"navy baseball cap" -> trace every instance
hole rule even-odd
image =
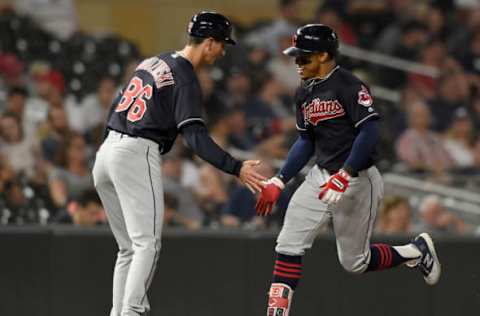
[[[232,24],[226,17],[219,13],[213,12],[202,11],[192,17],[190,22],[189,22],[187,31],[190,36],[204,38],[212,37],[216,40],[225,42],[232,45],[236,45],[236,41],[232,39]]]

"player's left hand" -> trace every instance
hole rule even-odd
[[[282,190],[284,189],[285,185],[282,180],[274,176],[264,183],[264,186],[258,199],[255,207],[257,215],[262,216],[267,216],[272,212],[273,206],[279,198]]]
[[[352,177],[344,170],[340,169],[337,173],[333,175],[328,179],[326,183],[321,186],[321,191],[319,195],[319,199],[324,202],[328,204],[333,204],[338,202],[342,196],[349,186],[349,183]]]

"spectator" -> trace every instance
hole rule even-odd
[[[247,122],[245,113],[242,108],[238,107],[234,107],[231,111],[229,117],[229,121],[231,126],[229,138],[229,142],[232,147],[242,150],[252,150],[254,146],[254,141],[250,138],[248,129],[247,128]]]
[[[461,56],[460,60],[465,70],[468,72],[470,72],[480,76],[480,30],[476,30],[471,36],[470,40],[468,44],[469,49],[466,51],[464,56]]]
[[[256,202],[256,196],[247,188],[237,183],[236,182],[228,195],[228,199],[222,211],[221,221],[223,226],[228,227],[232,227],[251,226],[256,228],[265,226],[264,218],[256,216],[255,206]],[[262,162],[257,171],[268,178],[274,176],[274,169],[268,162]]]
[[[92,226],[107,223],[107,219],[100,199],[95,190],[91,189],[84,192],[75,199],[69,202],[66,209],[59,212],[53,220],[54,223],[74,224],[78,226]]]
[[[424,19],[431,38],[439,38],[443,43],[446,39],[449,30],[448,30],[446,22],[446,15],[440,6],[436,5],[428,5],[424,11],[424,16],[421,18]]]
[[[390,0],[391,10],[391,14],[392,18],[390,23],[382,30],[377,38],[377,42],[375,45],[375,49],[381,52],[389,55],[393,54],[399,38],[401,38],[402,34],[402,26],[408,22],[417,18],[417,11],[418,3],[413,0]]]
[[[180,135],[176,140],[174,145],[170,153],[172,157],[178,157],[182,161],[180,182],[182,186],[189,190],[191,192],[200,185],[199,178],[199,168],[195,160],[196,157],[191,149],[188,147]]]
[[[251,90],[251,80],[249,74],[244,70],[236,68],[232,68],[229,75],[226,79],[226,90],[222,93],[221,97],[221,101],[226,107],[231,108],[235,106],[244,106],[250,96]]]
[[[15,114],[18,118],[23,118],[26,98],[28,97],[28,91],[23,87],[19,86],[11,87],[8,93],[4,111],[9,112]]]
[[[220,220],[221,212],[228,198],[228,182],[230,178],[225,177],[221,172],[209,164],[203,164],[200,166],[199,185],[194,192],[197,198],[198,204],[204,213],[205,215],[205,221],[207,225],[217,225],[218,221]]]
[[[82,136],[73,132],[66,140],[60,159],[60,164],[54,167],[50,172],[48,182],[51,197],[56,209],[65,208],[69,199],[78,199],[85,191],[93,189],[93,181],[91,172],[88,166],[86,142]]]
[[[402,26],[402,31],[401,40],[397,42],[397,44],[392,53],[396,57],[407,60],[414,61],[417,59],[420,49],[427,40],[428,36],[428,33],[425,25],[417,21],[411,21]],[[406,74],[402,71],[390,69],[385,72],[384,70],[382,76],[384,84],[391,88],[402,88],[406,83]]]
[[[444,233],[446,232],[462,234],[466,233],[470,228],[465,224],[463,220],[449,211],[442,205],[438,196],[434,195],[429,195],[423,199],[419,207],[419,212],[421,219],[418,230],[439,233]]]
[[[408,234],[412,233],[412,213],[410,205],[407,199],[399,196],[391,196],[385,198],[383,202],[383,206],[380,210],[379,218],[377,226],[377,231],[382,234]]]
[[[23,125],[19,118],[15,115],[7,112],[0,117],[0,150],[6,157],[12,166],[16,173],[20,173],[30,178],[34,177],[36,170],[37,162],[40,156],[39,145],[33,135],[27,135],[22,128]]]
[[[358,42],[357,36],[353,30],[349,23],[345,22],[340,13],[335,7],[325,3],[323,3],[317,8],[314,19],[314,23],[319,23],[327,25],[331,27],[338,34],[341,41],[343,43],[354,46],[357,46]]]
[[[48,120],[42,131],[43,135],[41,145],[42,151],[42,155],[45,160],[51,163],[61,164],[62,148],[66,142],[67,139],[70,135],[72,133],[68,124],[66,113],[64,108],[50,108],[48,115]]]
[[[408,128],[408,112],[411,105],[420,102],[424,102],[424,99],[418,94],[416,90],[409,86],[401,91],[401,97],[397,108],[394,108],[395,114],[387,119],[389,120],[384,123],[388,124],[388,132],[392,133],[390,139],[394,140],[398,139],[403,132]]]
[[[453,54],[455,56],[460,59],[468,53],[469,47],[469,42],[472,37],[472,35],[480,26],[480,6],[477,2],[472,6],[458,7],[454,13],[455,17],[454,23],[451,23],[453,29],[450,33],[447,41],[447,45],[449,49]]]
[[[8,160],[0,152],[0,225],[16,224],[37,223],[38,215],[34,206],[31,201],[27,196],[27,194],[32,195],[32,191],[24,185],[24,181],[17,175]]]
[[[255,30],[247,35],[246,41],[255,42],[262,42],[266,44],[269,53],[272,56],[279,54],[278,41],[279,37],[286,33],[290,34],[294,34],[299,23],[298,19],[299,7],[299,0],[278,0],[279,15],[273,22],[259,30]]]
[[[258,88],[258,91],[254,97],[246,104],[245,109],[246,120],[250,124],[249,129],[251,134],[251,138],[257,143],[267,139],[274,135],[279,134],[283,131],[287,131],[295,128],[295,121],[293,117],[288,115],[286,111],[286,108],[282,102],[281,95],[282,89],[277,80],[270,74],[266,74],[263,81]]]
[[[408,112],[409,122],[409,127],[400,137],[396,145],[398,158],[407,165],[408,169],[412,171],[431,172],[435,178],[440,179],[444,177],[447,170],[451,167],[452,163],[451,159],[443,144],[440,136],[429,129],[431,119],[429,108],[423,103],[418,102],[411,105]]]
[[[206,122],[208,126],[212,125],[212,124],[217,118],[218,113],[223,111],[226,107],[220,96],[218,92],[215,88],[215,82],[211,75],[211,69],[203,67],[197,71],[197,76],[202,90],[203,100],[203,108],[205,112]]]
[[[461,107],[467,107],[470,96],[470,83],[468,78],[460,67],[456,66],[454,69],[449,69],[448,73],[445,73],[439,80],[438,90],[436,98],[428,102],[433,120],[432,125],[432,129],[438,132],[445,132],[449,126],[456,110]]]
[[[478,138],[474,145],[474,162],[476,169],[475,171],[478,172],[479,169],[480,171],[480,138]]]
[[[7,91],[13,87],[19,86],[23,86],[25,84],[23,75],[24,65],[18,58],[18,57],[10,53],[0,53],[0,92],[3,90]]]
[[[444,65],[447,58],[447,51],[444,42],[438,39],[434,39],[427,42],[419,54],[418,62],[426,66],[429,66],[440,70]],[[436,93],[438,90],[438,80],[434,77],[417,73],[408,73],[408,86],[416,92],[420,96],[425,99],[430,100],[434,98]]]
[[[37,127],[35,122],[30,118],[25,116],[25,108],[28,97],[28,93],[26,89],[21,86],[16,87],[12,87],[9,91],[7,96],[6,103],[5,112],[9,112],[17,116],[23,124],[22,125],[23,131],[28,135],[33,137],[37,131]]]
[[[30,16],[45,29],[64,40],[68,39],[77,29],[78,19],[74,0],[64,0],[60,1],[44,0],[18,0],[14,1],[16,11]]]
[[[6,190],[5,187],[7,183],[13,181],[13,180],[16,176],[15,172],[12,167],[5,155],[0,152],[0,194]]]
[[[176,199],[178,203],[177,211],[183,219],[188,219],[188,227],[192,229],[201,227],[204,219],[202,212],[197,205],[196,201],[191,191],[182,185],[181,181],[183,170],[183,159],[175,155],[175,151],[163,156],[162,167],[163,182],[165,194],[168,194]]]
[[[3,224],[18,224],[16,225],[38,223],[38,213],[34,206],[25,194],[26,193],[25,188],[18,178],[12,178],[11,180],[6,182],[4,186],[4,198],[5,196],[4,205],[4,211],[0,210]]]
[[[221,146],[226,148],[231,146],[241,150],[250,150],[255,144],[247,128],[247,124],[245,114],[242,108],[238,106],[231,108],[224,108],[211,117],[209,127],[210,133],[215,142]]]
[[[86,96],[82,103],[78,105],[78,111],[75,116],[76,120],[75,121],[76,123],[74,127],[77,132],[84,134],[98,127],[103,133],[103,125],[106,120],[109,111],[116,91],[116,84],[113,78],[106,76],[99,80],[96,93]]]
[[[64,100],[65,84],[63,75],[59,72],[55,70],[40,69],[38,74],[34,74],[34,89],[36,93],[36,97],[29,99],[26,105],[26,116],[28,117],[37,124],[44,123],[47,119],[48,114],[50,107],[64,107]]]
[[[478,92],[473,98],[470,104],[469,111],[472,121],[474,131],[480,131],[480,95]]]
[[[278,35],[279,47],[280,52],[271,58],[267,66],[268,71],[271,73],[275,80],[279,83],[283,93],[288,95],[293,98],[294,94],[296,90],[300,84],[300,80],[297,73],[297,66],[292,58],[282,53],[286,48],[290,47],[292,40],[292,33],[287,33]],[[270,77],[267,74],[266,77]]]
[[[177,199],[170,193],[166,192],[164,195],[165,206],[164,221],[164,226],[175,227],[180,227],[185,228],[189,230],[196,230],[201,227],[198,221],[183,215],[178,209],[179,204]]]
[[[470,118],[469,114],[465,108],[460,108],[455,111],[455,115],[453,119],[450,127],[446,134],[445,147],[453,161],[453,167],[459,171],[463,170],[467,171],[474,167],[474,138],[472,122]]]
[[[396,4],[400,1],[388,1],[350,0],[344,1],[332,0],[328,0],[327,3],[334,5],[339,2],[345,4],[345,8],[340,11],[345,13],[356,32],[361,46],[366,47],[370,47],[376,43],[378,34],[390,24],[394,20],[395,13],[399,12],[400,5]],[[411,3],[411,1],[405,1],[406,5],[402,8],[406,7],[408,8],[401,13],[407,17],[410,17],[410,12],[415,10],[417,6],[416,3]]]
[[[232,112],[230,108],[224,108],[224,109],[216,113],[214,117],[210,121],[209,131],[211,136],[216,143],[223,148],[228,148],[230,145],[229,140],[230,142],[230,136],[233,128],[231,124],[230,119]]]
[[[255,87],[259,84],[257,83],[262,81],[263,74],[266,70],[269,63],[270,63],[271,57],[268,52],[268,49],[266,48],[267,44],[263,42],[251,42],[253,43],[246,42],[247,48],[247,58],[246,62],[247,64],[245,67],[247,71],[250,75],[253,87]]]

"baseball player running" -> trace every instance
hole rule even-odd
[[[160,249],[164,208],[161,172],[161,155],[167,153],[180,133],[198,156],[225,172],[236,176],[252,190],[261,191],[261,181],[266,179],[254,170],[259,161],[238,161],[214,143],[208,133],[201,116],[201,91],[198,80],[194,71],[203,64],[212,64],[218,58],[224,55],[224,44],[236,44],[231,37],[232,27],[230,21],[222,15],[214,12],[201,12],[193,16],[188,26],[189,41],[181,51],[164,53],[144,60],[140,63],[120,95],[114,100],[107,124],[108,135],[97,153],[93,173],[95,186],[104,205],[110,226],[119,247],[113,278],[113,304],[110,316],[146,315],[150,309],[147,293],[155,271]]]
[[[420,234],[411,243],[401,246],[392,246],[385,244],[369,244],[377,209],[383,197],[383,185],[381,176],[374,164],[376,153],[375,148],[379,138],[378,122],[379,116],[375,109],[368,87],[351,73],[337,65],[335,59],[338,52],[338,37],[330,27],[320,24],[309,24],[298,29],[293,37],[293,45],[283,52],[295,58],[302,84],[296,92],[297,126],[300,135],[290,150],[285,163],[278,175],[268,180],[259,197],[256,208],[258,214],[268,216],[286,183],[304,167],[313,155],[316,164],[309,172],[304,181],[294,194],[289,204],[283,226],[277,240],[275,263],[267,310],[267,316],[287,316],[291,305],[292,296],[301,277],[302,269],[302,255],[311,247],[318,229],[331,220],[335,234],[339,261],[346,271],[357,274],[391,268],[403,264],[420,269],[427,284],[437,284],[441,270],[432,239],[427,233]]]

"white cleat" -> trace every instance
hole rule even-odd
[[[421,253],[422,254],[420,258],[414,261],[407,263],[407,266],[414,268],[418,268],[422,273],[427,284],[431,285],[435,285],[438,281],[440,277],[441,273],[441,265],[435,250],[435,247],[432,239],[428,233],[422,233],[415,238],[411,243],[416,246]]]

